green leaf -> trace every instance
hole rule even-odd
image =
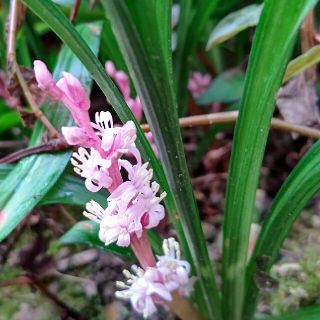
[[[0,196],[0,206],[1,210],[0,221],[0,240],[3,240],[28,213],[36,206],[43,197],[59,178],[68,162],[70,155],[70,151],[56,154],[46,154],[31,156],[19,162],[17,166],[12,170],[0,186],[1,193]],[[80,79],[89,91],[91,79],[88,73],[81,64],[74,56],[69,49],[65,48],[61,51],[54,75],[56,79],[62,71],[69,71]],[[58,128],[71,123],[71,118],[66,108],[62,107],[56,103],[51,105],[46,105],[44,109],[49,120]],[[90,39],[89,43],[93,51],[97,54],[99,46],[99,32],[100,24],[82,25],[77,28],[79,32],[86,40]],[[45,131],[42,125],[38,123],[35,128],[30,144],[35,145],[40,144]]]
[[[9,174],[12,169],[13,171],[14,166],[10,164],[0,164],[0,184],[1,182],[1,181],[5,179],[5,177]]]
[[[91,200],[98,202],[102,207],[107,207],[107,202],[108,193],[106,190],[99,192],[92,193],[87,190],[84,185],[84,181],[82,179],[72,176],[68,174],[63,174],[60,178],[39,203],[39,205],[56,204],[61,204],[76,205],[84,208],[85,204]]]
[[[165,43],[170,43],[169,1],[160,2],[153,0],[140,1],[139,5],[132,1],[128,7],[121,1],[108,1],[102,1],[110,20],[113,30],[144,108],[145,114],[154,136],[164,168],[174,195],[174,199],[168,194],[170,202],[176,200],[178,211],[169,210],[170,217],[175,227],[186,258],[190,261],[199,280],[197,295],[201,310],[209,319],[220,318],[219,297],[202,230],[198,212],[187,168],[178,121],[175,96],[173,90],[170,46]],[[142,28],[144,21],[146,25]]]
[[[215,77],[207,91],[202,94],[197,100],[198,105],[207,105],[216,102],[231,103],[237,101],[241,99],[244,87],[244,83],[245,77],[244,73],[237,69],[235,70],[230,70],[223,73]]]
[[[299,26],[306,14],[315,4],[317,0],[292,0],[289,7],[286,2],[275,0],[266,0],[256,32],[246,75],[244,92],[241,102],[240,111],[235,130],[227,188],[225,207],[222,274],[223,278],[222,291],[222,306],[225,320],[238,320],[242,318],[243,305],[245,292],[245,270],[247,259],[247,250],[250,227],[254,210],[255,195],[259,179],[261,164],[265,147],[272,115],[274,110],[276,93],[280,86]]]
[[[21,120],[17,112],[13,111],[10,111],[0,116],[0,134],[1,134],[14,127],[21,125]]]
[[[297,311],[293,312],[289,314],[285,314],[280,316],[273,316],[265,318],[260,319],[263,320],[319,320],[320,318],[320,305],[316,304],[311,306],[305,307]]]
[[[219,0],[204,0],[190,1],[183,0],[185,1],[181,1],[181,9],[178,27],[178,38],[175,58],[174,62],[174,70],[176,82],[176,89],[179,112],[179,116],[184,116],[187,109],[187,97],[188,93],[187,86],[189,76],[191,56],[200,38],[211,15],[218,6],[220,2]],[[193,5],[191,13],[191,5]]]
[[[291,61],[288,65],[284,78],[283,82],[287,81],[295,76],[299,74],[311,66],[319,62],[320,60],[320,45],[317,45],[298,57]]]
[[[278,255],[283,242],[288,235],[295,221],[298,217],[303,209],[310,200],[320,189],[320,140],[312,146],[312,147],[304,156],[289,176],[279,191],[263,224],[256,244],[255,249],[247,269],[247,288],[245,308],[245,318],[249,319],[253,312],[259,291],[253,280],[254,273],[256,272],[256,261],[259,257],[263,256],[268,258],[264,265],[259,267],[259,271],[269,272]]]
[[[91,246],[96,247],[105,251],[128,258],[134,258],[134,255],[130,248],[120,247],[115,244],[111,244],[107,246],[99,239],[99,224],[89,220],[85,220],[76,223],[75,225],[56,241],[51,244],[49,251],[55,251],[63,245],[85,244]]]
[[[231,38],[242,31],[250,27],[256,26],[258,24],[263,7],[263,4],[259,5],[254,4],[247,6],[240,10],[230,13],[217,24],[210,35],[206,48],[207,50]]]

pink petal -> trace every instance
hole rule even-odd
[[[35,60],[34,63],[34,71],[37,82],[40,89],[45,90],[52,100],[60,100],[63,94],[54,81],[52,75],[45,64],[41,61],[39,60]]]

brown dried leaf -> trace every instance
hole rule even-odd
[[[285,120],[291,123],[302,125],[306,125],[310,126],[319,123],[319,112],[317,104],[317,99],[318,99],[314,83],[306,80],[306,74],[301,74],[290,81],[284,86],[279,90],[277,100],[277,105],[281,114]]]

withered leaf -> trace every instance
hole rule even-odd
[[[285,121],[296,124],[310,126],[314,125],[319,123],[319,111],[317,103],[318,98],[316,92],[315,85],[313,81],[306,81],[306,74],[301,74],[291,80],[284,86],[279,90],[277,98],[277,105],[279,110]]]

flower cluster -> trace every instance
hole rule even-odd
[[[198,97],[208,89],[212,79],[210,75],[208,74],[202,74],[199,72],[193,72],[189,78],[188,83],[188,88],[191,94],[194,98]]]
[[[135,310],[147,316],[156,311],[156,305],[170,303],[174,298],[173,294],[184,296],[188,295],[190,290],[189,276],[190,268],[189,263],[180,259],[180,252],[179,245],[172,238],[164,241],[164,255],[158,257],[156,261],[146,234],[146,230],[157,226],[165,215],[164,208],[160,203],[166,195],[165,191],[159,194],[159,183],[152,181],[153,173],[152,169],[148,168],[148,163],[143,163],[139,150],[135,147],[136,129],[134,123],[130,121],[121,126],[114,125],[111,113],[102,111],[95,114],[95,122],[91,122],[88,111],[90,107],[90,100],[81,82],[71,74],[64,72],[61,80],[55,82],[51,74],[44,63],[40,61],[35,61],[34,69],[39,88],[53,100],[60,101],[69,109],[77,126],[62,128],[62,132],[68,144],[79,146],[78,152],[74,152],[71,159],[75,172],[85,179],[85,187],[92,192],[96,192],[102,189],[106,189],[111,193],[107,199],[108,206],[104,209],[98,203],[93,200],[87,203],[84,215],[99,224],[99,238],[107,245],[113,243],[125,247],[130,245],[139,261],[142,268],[134,266],[132,275],[128,270],[124,272],[127,278],[126,283],[121,282],[117,283],[123,290],[116,293],[117,297],[130,299]],[[141,118],[142,109],[139,98],[131,99],[130,94],[130,86],[128,76],[121,71],[116,71],[112,63],[107,63],[106,68],[108,73],[112,76],[135,115]]]
[[[117,282],[117,286],[122,290],[116,292],[116,296],[123,299],[130,300],[133,307],[137,312],[142,313],[144,317],[148,317],[156,311],[156,305],[165,305],[171,302],[173,298],[172,293],[176,292],[183,296],[189,295],[190,291],[190,281],[189,279],[190,267],[189,263],[183,260],[180,260],[180,250],[179,245],[172,237],[163,242],[164,256],[158,256],[158,261],[155,267],[151,267],[144,270],[136,266],[132,266],[132,274],[127,269],[123,272],[125,277],[127,278],[126,282]]]
[[[130,81],[127,75],[124,71],[120,70],[116,70],[116,69],[112,61],[107,61],[105,65],[105,69],[107,73],[113,80],[119,89],[122,94],[124,99],[131,110],[136,119],[140,122],[142,119],[142,107],[139,96],[132,98],[131,94]],[[152,148],[157,158],[159,155],[151,132],[146,132],[146,136],[151,145]]]
[[[85,179],[85,185],[89,191],[96,192],[103,188],[108,189],[111,194],[108,198],[108,206],[105,210],[98,204],[92,201],[87,204],[84,215],[100,224],[99,238],[107,245],[114,242],[121,246],[129,246],[133,237],[141,238],[144,230],[157,226],[165,214],[164,209],[160,202],[166,196],[165,192],[158,196],[159,184],[151,181],[153,174],[147,163],[143,164],[138,150],[135,145],[136,129],[133,122],[129,121],[122,126],[114,125],[112,115],[108,112],[103,111],[95,114],[95,122],[91,122],[88,111],[90,107],[90,100],[84,88],[79,80],[67,72],[63,72],[63,78],[56,83],[44,63],[40,61],[34,61],[34,67],[35,75],[39,86],[51,99],[61,101],[70,111],[77,126],[71,127],[63,127],[62,132],[67,142],[71,145],[79,145],[78,153],[74,152],[71,161],[74,166],[75,172]],[[121,78],[121,89],[128,99],[130,94],[128,90],[129,80],[123,72],[120,77],[118,73],[117,78]],[[128,180],[124,182],[120,170],[127,172]],[[123,154],[130,157],[131,162],[122,158]]]
[[[84,215],[90,219],[100,224],[100,228],[99,237],[106,245],[115,242],[120,246],[129,246],[132,235],[141,238],[143,230],[152,228],[158,225],[160,221],[165,217],[164,209],[160,202],[166,195],[164,191],[158,198],[157,194],[159,187],[158,183],[154,182],[151,183],[152,174],[152,170],[147,168],[147,164],[138,163],[132,166],[130,162],[126,160],[120,160],[119,163],[128,173],[128,180],[120,184],[111,194],[108,198],[108,206],[105,210],[97,203],[92,201],[87,204]]]

